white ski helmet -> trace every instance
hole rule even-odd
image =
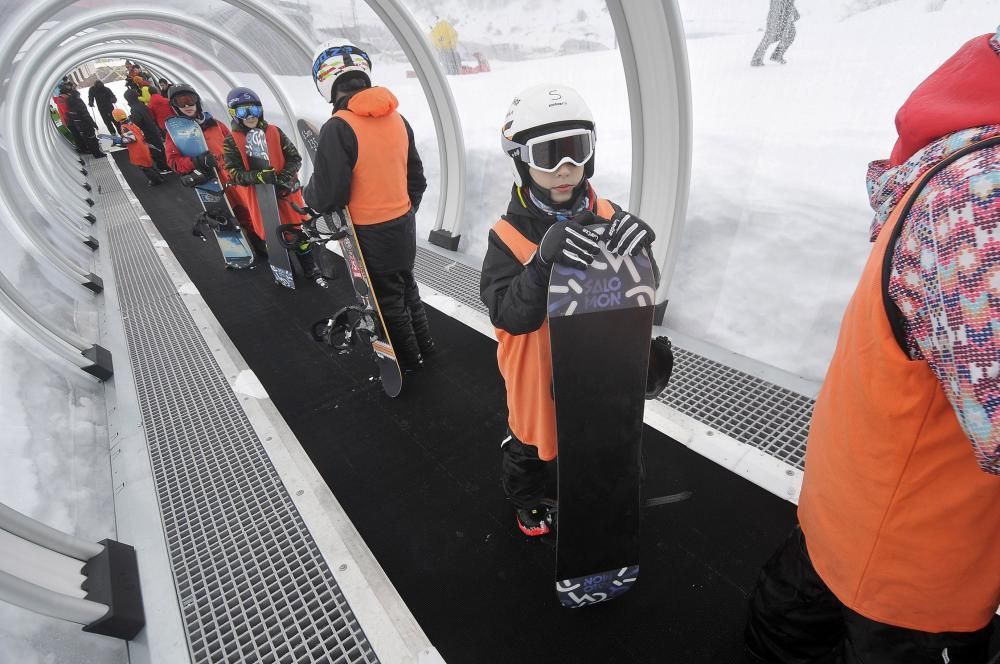
[[[533,138],[557,131],[581,128],[590,130],[593,142],[595,125],[592,113],[582,97],[573,88],[560,84],[539,84],[528,88],[516,95],[508,109],[501,132],[501,144],[504,151],[512,160],[514,180],[518,188],[528,181],[528,160],[523,149],[526,142]],[[585,165],[585,178],[591,178],[594,172],[594,157],[593,152]]]
[[[368,87],[372,84],[370,74],[372,67],[371,59],[366,52],[343,38],[335,38],[326,41],[318,48],[313,58],[312,74],[314,82],[321,96],[329,103],[333,102],[333,90],[337,82],[349,73],[354,76],[363,77]]]

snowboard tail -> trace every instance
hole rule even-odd
[[[556,590],[561,606],[568,608],[577,608],[614,599],[628,591],[637,580],[639,573],[639,565],[634,565],[569,579],[556,580]]]

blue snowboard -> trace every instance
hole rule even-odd
[[[201,218],[212,229],[227,267],[235,269],[251,268],[255,260],[254,253],[245,235],[240,227],[219,183],[218,175],[213,168],[204,179],[196,180],[194,187],[203,210]],[[186,157],[193,158],[206,151],[208,147],[200,126],[191,118],[171,117],[164,122],[167,131],[179,151]],[[204,238],[199,229],[200,223],[196,227],[196,232]]]

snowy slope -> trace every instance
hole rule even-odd
[[[813,380],[821,380],[833,350],[840,318],[869,249],[866,236],[870,216],[864,181],[867,162],[887,155],[895,138],[893,116],[910,91],[968,38],[996,29],[1000,5],[994,0],[898,0],[870,8],[859,0],[799,0],[798,39],[788,53],[789,65],[752,69],[747,65],[759,38],[768,3],[732,0],[707,3],[681,2],[688,41],[694,103],[693,175],[688,217],[666,322],[686,333]],[[497,147],[497,128],[511,96],[526,85],[548,79],[576,85],[592,106],[599,125],[596,186],[601,194],[627,202],[630,157],[628,120],[622,109],[625,92],[619,57],[613,51],[496,64],[493,74],[450,78],[460,108],[469,156],[469,191],[463,233],[463,251],[481,258],[487,229],[506,206],[509,165]],[[421,118],[422,106],[409,81],[390,81],[415,124],[421,126],[421,151],[434,149],[429,117]],[[528,22],[545,25],[553,10],[547,5]],[[429,224],[432,216],[422,212],[421,224]]]

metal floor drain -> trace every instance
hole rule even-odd
[[[814,403],[813,399],[675,345],[675,364],[669,387],[657,400],[703,424],[745,444],[751,445],[800,470],[804,468],[805,445]],[[479,297],[480,271],[419,246],[415,274],[419,281],[486,316],[489,312]]]
[[[106,159],[90,162],[91,179],[98,185],[129,350],[177,592],[194,663],[259,662],[263,664],[344,663],[374,663],[379,661],[318,548],[282,484],[230,386],[150,242],[128,197]]]

